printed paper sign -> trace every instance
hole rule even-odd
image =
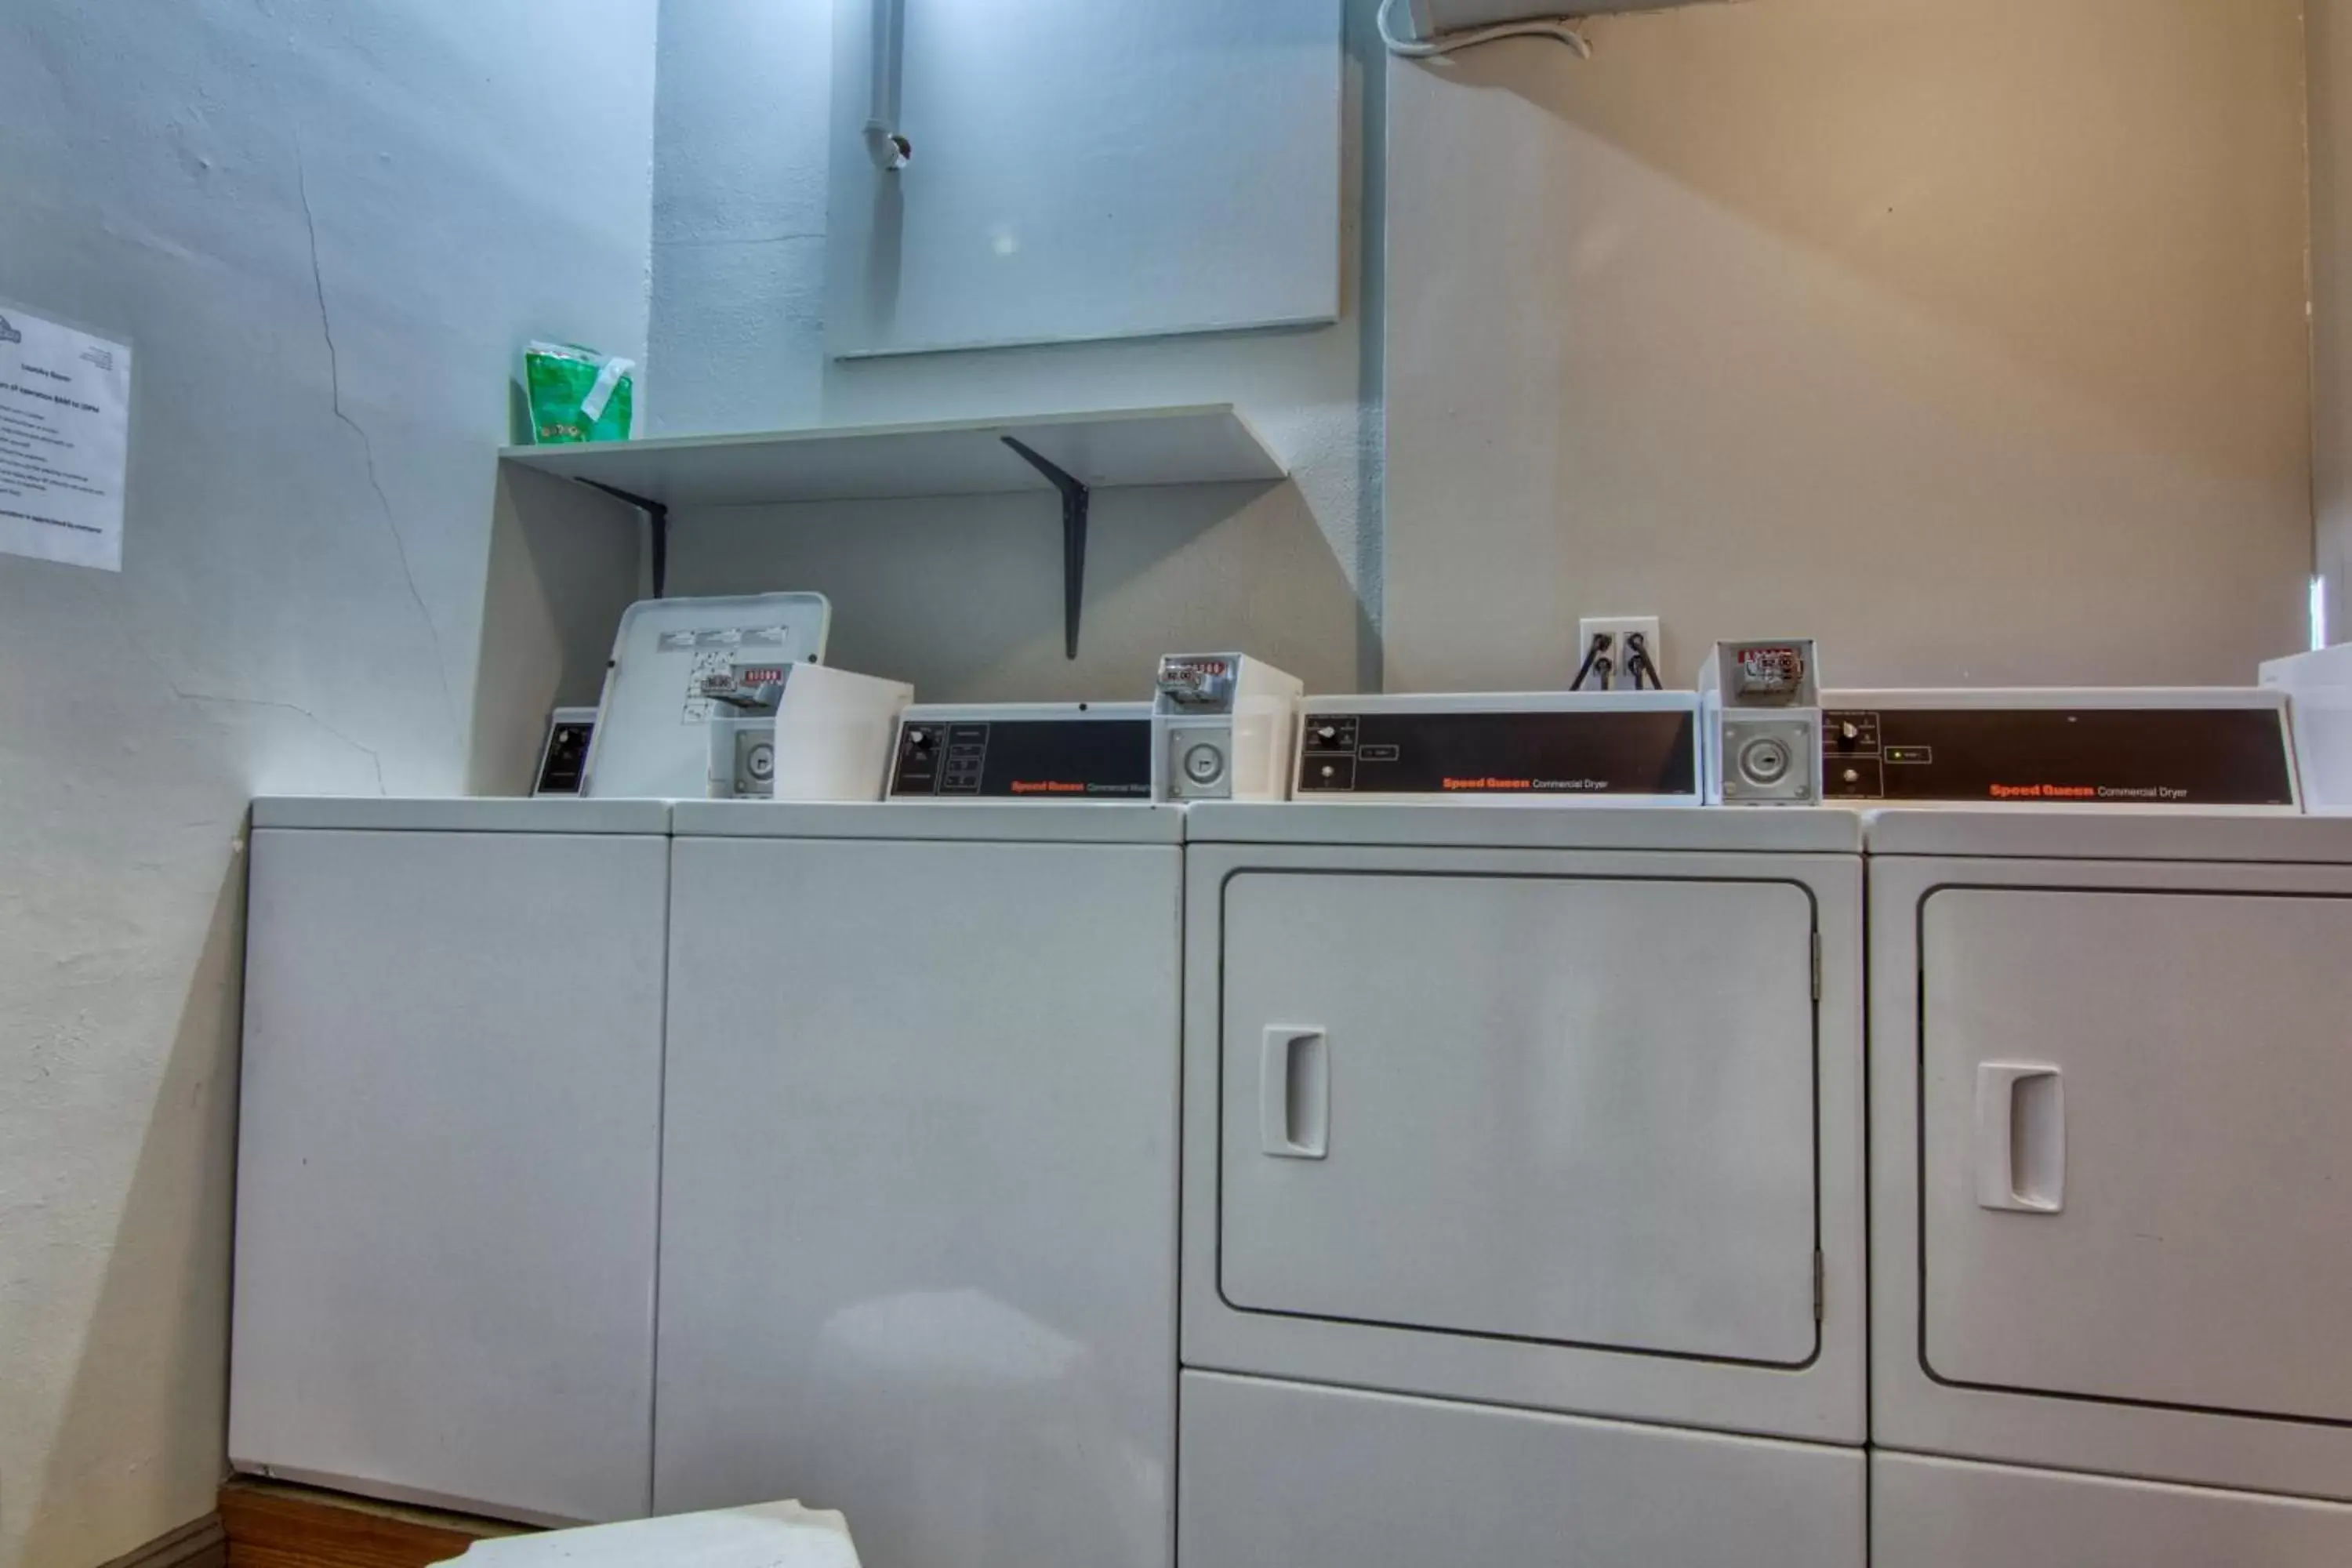
[[[121,570],[131,354],[129,348],[0,304],[0,552],[111,571]]]

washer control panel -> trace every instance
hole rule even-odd
[[[1078,705],[1055,715],[995,717],[987,710],[908,710],[900,722],[888,789],[888,799],[1021,799],[1088,801],[1149,801],[1152,795],[1152,726],[1148,709],[1137,703],[1096,707]]]

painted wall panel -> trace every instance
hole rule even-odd
[[[835,12],[829,198],[828,350],[845,356],[1331,321],[1339,313],[1340,0],[1213,0],[1106,5],[1098,0],[839,0]],[[864,131],[877,106],[877,37],[887,36],[896,5],[897,47],[882,49],[884,97],[896,90],[896,124],[915,147],[911,163],[893,173],[876,168]]]

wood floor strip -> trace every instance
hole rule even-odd
[[[521,1532],[513,1525],[383,1503],[279,1483],[239,1479],[226,1485],[220,1495],[220,1520],[227,1539],[227,1568],[425,1568],[457,1556],[477,1540]]]

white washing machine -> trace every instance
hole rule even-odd
[[[675,813],[654,1496],[660,1513],[790,1497],[847,1513],[866,1568],[1166,1567],[1172,1554],[1175,1427],[1176,1198],[1182,811],[1156,805],[981,802],[860,805],[682,804]]]
[[[1189,1568],[1423,1565],[1860,1565],[1864,1554],[1865,1423],[1860,818],[1838,811],[1234,804],[1192,807],[1187,847],[1181,1561]]]
[[[236,1469],[539,1522],[617,1520],[649,1510],[668,807],[652,801],[259,799],[252,810],[228,1452]]]
[[[2027,1563],[2179,1568],[2221,1563],[2301,1566],[2352,1562],[2352,1144],[2343,1127],[2352,1099],[2352,821],[2167,814],[2096,810],[1885,811],[1869,820],[1874,1314],[1874,1562],[1882,1568],[1983,1568]]]

